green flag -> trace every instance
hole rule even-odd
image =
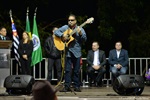
[[[30,32],[30,27],[29,16],[28,17],[29,13],[29,8],[27,8],[26,19],[26,30],[29,34],[31,40],[32,39],[31,30]]]
[[[41,45],[38,33],[36,19],[36,13],[35,13],[33,21],[33,28],[32,39],[34,47],[34,49],[32,55],[32,61],[31,66],[32,66],[42,61],[42,52]]]

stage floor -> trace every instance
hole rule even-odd
[[[57,92],[58,100],[111,100],[109,99],[114,100],[150,100],[150,86],[145,86],[145,87],[141,95],[139,96],[121,96],[116,93],[112,88],[111,86],[109,87],[83,87],[81,88],[82,92],[59,92],[59,91]],[[0,95],[0,100],[29,100],[33,97],[31,96],[26,95],[10,96],[5,94],[8,94],[4,91],[7,89],[3,88],[0,88],[0,92],[1,96]]]

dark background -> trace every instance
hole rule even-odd
[[[67,23],[67,17],[71,12],[78,16],[78,25],[82,24],[87,18],[94,17],[94,22],[90,25],[86,25],[84,28],[87,34],[88,41],[84,44],[82,49],[83,57],[86,57],[87,50],[91,49],[91,43],[96,40],[100,42],[100,48],[106,51],[106,56],[108,57],[109,50],[114,48],[115,41],[121,41],[123,44],[123,48],[129,50],[129,57],[149,57],[150,55],[149,50],[150,52],[150,40],[149,42],[150,35],[149,31],[150,27],[149,25],[150,21],[150,6],[149,0],[1,0],[0,7],[0,26],[4,26],[7,27],[9,37],[12,37],[11,27],[11,23],[9,15],[9,10],[11,9],[17,30],[21,40],[21,33],[25,30],[26,12],[28,6],[29,8],[29,14],[31,30],[32,30],[33,20],[33,16],[35,8],[37,7],[37,22],[40,39],[43,46],[45,40],[50,34],[53,26],[61,26]],[[43,54],[45,57],[44,50],[43,50]]]
[[[67,23],[67,17],[70,13],[74,13],[78,19],[78,25],[82,24],[87,19],[94,16],[94,21],[92,24],[84,26],[84,28],[87,34],[87,39],[86,43],[82,47],[82,51],[83,57],[86,57],[88,49],[91,49],[91,43],[96,40],[100,43],[100,48],[106,52],[106,57],[108,57],[109,51],[111,49],[113,49],[116,41],[121,41],[123,45],[123,48],[128,50],[129,56],[130,58],[134,57],[134,58],[138,57],[143,58],[149,58],[150,56],[150,5],[150,0],[0,0],[0,26],[5,26],[8,32],[8,36],[12,38],[12,34],[11,23],[9,15],[9,11],[11,8],[13,17],[20,39],[23,31],[25,30],[26,22],[26,11],[29,6],[29,17],[30,21],[31,31],[32,33],[33,19],[34,11],[37,6],[37,14],[36,21],[37,19],[38,30],[41,42],[43,53],[43,57],[46,57],[45,52],[43,47],[45,39],[51,34],[52,27],[57,26],[61,26]],[[139,60],[136,68],[140,68]],[[83,70],[86,70],[86,65],[83,65]],[[143,69],[145,68],[145,65],[142,65]],[[38,66],[36,71],[38,72],[39,67]],[[107,73],[109,73],[109,69],[107,69]],[[44,67],[42,67],[42,70],[45,70]],[[131,71],[134,71],[133,66]],[[44,65],[42,60],[42,65]],[[134,63],[131,63],[131,67],[132,65]],[[136,72],[139,74],[139,71]],[[35,76],[38,77],[38,74]],[[141,69],[136,69],[139,70]],[[12,71],[15,72],[17,71]]]

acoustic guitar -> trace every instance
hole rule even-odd
[[[54,39],[54,43],[57,49],[60,50],[64,50],[65,46],[68,47],[69,43],[73,41],[74,39],[75,38],[71,36],[78,31],[78,28],[76,28],[73,30],[69,28],[70,29],[68,29],[62,34],[66,34],[68,37],[67,36],[68,40],[67,41],[63,41],[62,38],[55,36]],[[94,20],[94,18],[92,17],[88,19],[84,22],[84,23],[79,26],[79,28],[82,28],[84,25],[92,23]]]

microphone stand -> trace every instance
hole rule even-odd
[[[64,75],[65,78],[65,66],[66,62],[65,64],[66,60],[66,48],[67,50],[66,42],[64,42],[65,46],[63,51],[61,61],[62,59],[61,63],[62,61],[62,74],[60,82],[58,83],[59,84],[54,87],[56,88],[61,84],[63,84],[61,82]],[[68,86],[66,87],[70,89],[69,90],[75,94],[76,95],[75,91],[73,90]],[[56,89],[57,90],[60,88]],[[64,82],[63,81],[63,83],[64,83]]]
[[[64,60],[63,67],[65,70],[66,60],[66,50],[67,48],[66,43],[65,41],[65,45],[63,57],[62,59]],[[73,90],[68,86],[67,86],[71,92],[72,92],[76,95],[75,91]],[[65,72],[63,72],[64,74],[64,78],[65,76]]]

